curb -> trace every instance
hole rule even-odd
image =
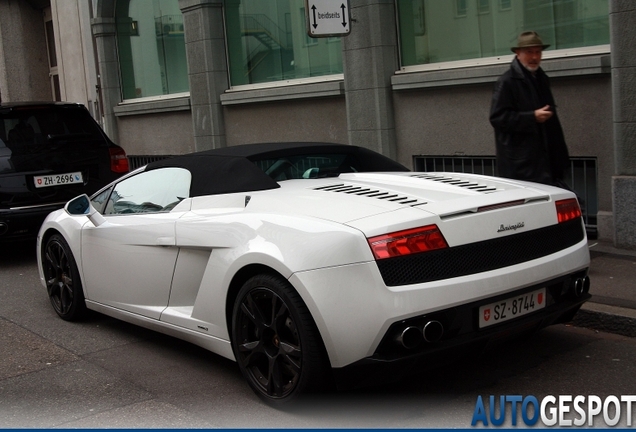
[[[600,253],[615,255],[636,257],[636,250],[632,250],[616,248],[613,244],[607,241],[597,240],[588,240],[588,245],[591,253],[595,252]]]
[[[570,323],[575,326],[593,329],[617,334],[630,337],[636,337],[636,310],[602,304],[599,303],[587,302],[581,308]]]

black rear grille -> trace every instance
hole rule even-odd
[[[477,243],[468,244],[440,250],[402,257],[390,258],[376,261],[386,286],[398,286],[446,279],[484,272],[521,263],[549,255],[574,245],[584,239],[584,231],[580,218],[568,222],[522,233]]]

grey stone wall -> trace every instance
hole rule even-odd
[[[223,0],[179,0],[179,5],[184,17],[186,53],[188,62],[192,116],[192,129],[196,150],[204,150],[226,146],[225,125],[221,106],[220,97],[229,87],[225,46]]]
[[[115,0],[97,0],[94,12],[95,16],[92,21],[92,31],[95,38],[100,77],[99,81],[100,91],[103,103],[104,128],[108,136],[115,142],[122,146],[128,154],[139,155],[180,154],[197,150],[194,139],[190,97],[151,101],[130,101],[123,104],[115,32]]]
[[[114,40],[98,39],[102,87],[108,99],[115,131],[123,129],[116,137],[129,153],[161,154],[172,145],[174,153],[262,141],[318,141],[341,142],[364,146],[385,154],[412,168],[413,155],[494,155],[494,137],[488,118],[492,86],[508,64],[438,71],[398,73],[398,51],[395,24],[395,3],[391,0],[351,0],[351,34],[342,39],[344,80],[307,85],[281,86],[257,90],[228,91],[222,7],[236,7],[236,0],[178,0],[184,16],[186,45],[190,82],[190,97],[170,108],[162,102],[143,104],[121,104]],[[596,157],[598,170],[599,236],[607,238],[630,236],[634,230],[628,210],[634,208],[632,188],[626,185],[636,173],[635,117],[634,75],[636,56],[633,52],[636,2],[611,0],[612,44],[612,68],[608,54],[601,54],[543,61],[544,68],[550,76],[571,155]],[[95,25],[103,25],[103,35],[110,37],[108,26],[113,15],[114,0],[98,0]],[[171,135],[179,137],[171,142]]]
[[[351,10],[351,33],[342,39],[344,79],[349,140],[349,144],[366,147],[396,159],[397,153],[391,84],[391,77],[398,68],[397,38],[395,24],[395,5],[393,0],[352,0],[350,4]]]
[[[8,102],[42,100],[53,100],[49,76],[49,69],[42,11],[34,9],[25,1],[0,0],[0,102]]]
[[[636,2],[625,0],[610,0],[610,34],[612,49],[613,118],[614,122],[614,150],[616,165],[615,176],[613,181],[614,223],[615,231],[614,242],[617,247],[636,249],[636,84],[636,16]]]
[[[96,16],[91,23],[92,31],[95,41],[97,53],[99,73],[99,91],[102,102],[102,111],[104,122],[103,126],[106,133],[114,142],[119,142],[119,138],[118,125],[114,111],[116,106],[121,102],[121,88],[117,52],[115,18],[114,20],[114,9],[106,8],[105,16]],[[114,3],[112,0],[100,3]],[[102,9],[98,7],[98,12]]]
[[[333,97],[314,100],[303,99],[224,106],[228,135],[227,140],[228,146],[259,142],[296,141],[317,141],[341,143],[347,143],[347,122],[344,97]]]
[[[190,110],[184,111],[159,112],[148,115],[127,115],[118,117],[119,133],[119,143],[129,155],[172,155],[188,153],[196,151],[192,130],[192,122]]]

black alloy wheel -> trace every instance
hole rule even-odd
[[[81,283],[77,266],[75,260],[68,244],[61,235],[55,234],[49,238],[42,253],[42,259],[43,271],[48,294],[52,305],[56,313],[63,319],[69,321],[75,321],[81,319],[87,311]]]
[[[272,275],[258,275],[248,280],[240,290],[235,303],[232,317],[232,347],[241,371],[251,387],[260,398],[272,406],[281,406],[300,394],[319,389],[324,382],[328,373],[326,353],[312,317],[300,297],[287,281]]]

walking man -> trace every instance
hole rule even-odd
[[[493,93],[490,114],[490,120],[495,132],[498,176],[529,181],[564,187],[563,177],[569,162],[569,156],[562,129],[558,116],[548,77],[540,66],[543,50],[550,46],[544,44],[536,32],[529,31],[520,34],[516,46],[510,48],[516,55],[507,71],[498,79]]]

